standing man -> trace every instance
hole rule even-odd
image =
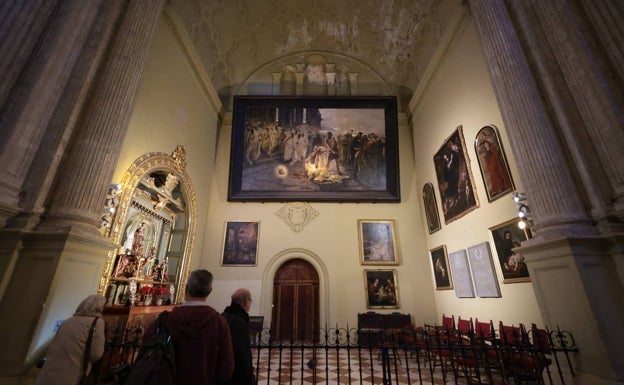
[[[234,351],[235,365],[234,372],[230,380],[222,382],[219,385],[255,385],[255,379],[253,371],[252,358],[248,325],[249,323],[249,317],[248,313],[252,302],[251,295],[249,291],[245,289],[238,289],[231,295],[231,305],[227,306],[222,314],[227,319],[231,332],[232,343]]]
[[[191,272],[187,281],[185,292],[185,302],[171,311],[166,320],[166,326],[173,340],[175,351],[177,385],[215,385],[220,381],[228,380],[233,372],[235,363],[230,331],[227,320],[205,302],[212,289],[213,274],[204,269]]]

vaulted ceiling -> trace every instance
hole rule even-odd
[[[403,102],[409,101],[415,91],[426,78],[446,47],[465,9],[463,0],[171,0],[170,5],[180,17],[211,79],[213,85],[223,100],[227,100],[233,90],[260,67],[285,56],[314,51],[322,51],[346,56],[368,67],[382,79]]]

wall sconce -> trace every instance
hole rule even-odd
[[[518,227],[523,230],[529,226],[532,226],[532,217],[529,206],[527,202],[526,194],[517,192],[512,195],[512,198],[515,204],[516,208],[518,212],[518,216],[521,220],[518,223]]]
[[[512,196],[513,201],[516,203],[522,202],[527,200],[526,194],[517,192],[515,192]]]

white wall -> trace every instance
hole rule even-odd
[[[414,147],[417,181],[418,187],[421,191],[424,184],[430,181],[434,186],[440,215],[442,208],[433,161],[434,155],[457,127],[462,126],[472,174],[480,204],[479,208],[463,217],[446,225],[441,217],[442,229],[425,237],[428,250],[444,244],[449,253],[484,242],[490,242],[502,296],[497,298],[458,299],[453,290],[434,291],[437,314],[452,314],[463,318],[476,317],[481,321],[493,319],[496,326],[499,320],[508,323],[543,323],[531,283],[502,284],[502,273],[498,264],[496,253],[488,228],[514,218],[517,214],[510,195],[488,202],[474,147],[474,140],[477,133],[483,126],[492,125],[498,127],[503,146],[506,152],[517,191],[522,191],[522,186],[488,74],[485,60],[482,54],[474,24],[471,20],[459,34],[442,60],[429,86],[417,102],[413,111]],[[421,209],[422,221],[426,221]],[[418,203],[422,208],[422,200]]]

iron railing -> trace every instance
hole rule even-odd
[[[573,357],[578,350],[570,333],[559,329],[544,329],[544,338],[539,340],[523,327],[518,327],[516,337],[494,335],[490,338],[480,339],[472,333],[461,334],[454,330],[447,330],[434,326],[404,329],[379,329],[329,328],[321,329],[315,341],[286,340],[275,338],[268,327],[251,336],[252,348],[257,385],[336,384],[354,385],[469,384],[571,384],[574,376]],[[139,350],[142,330],[129,330],[123,333],[119,330],[112,332],[107,341],[100,378],[100,384],[123,384],[123,377]]]

